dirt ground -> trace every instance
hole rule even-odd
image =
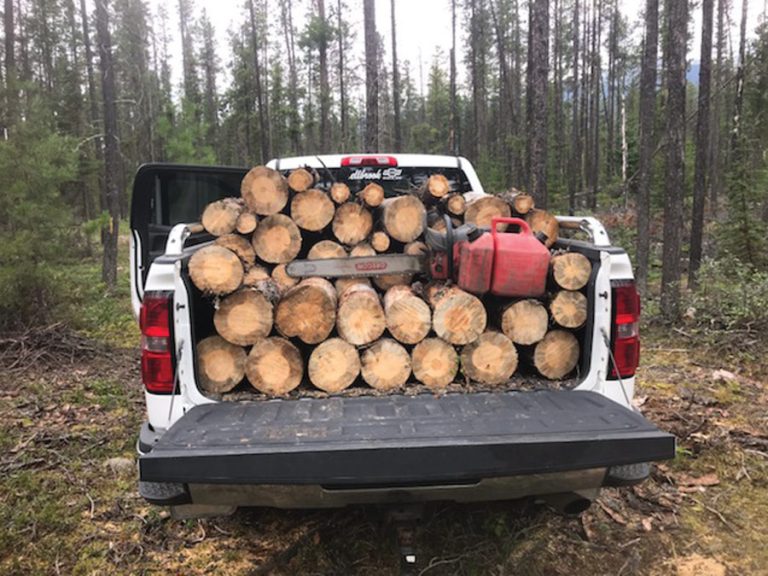
[[[0,393],[0,575],[69,574],[311,574],[397,574],[395,539],[384,508],[362,507],[333,511],[241,510],[227,519],[175,521],[166,510],[145,504],[137,494],[134,443],[143,410],[137,350],[112,349],[78,340],[77,353],[69,358],[40,359],[28,369],[5,370]],[[646,335],[637,404],[648,417],[680,439],[677,459],[658,466],[650,480],[637,488],[605,490],[596,504],[579,518],[565,518],[544,507],[519,502],[470,505],[436,504],[429,506],[417,537],[421,574],[502,575],[654,575],[704,576],[768,574],[768,437],[765,369],[730,359],[722,350],[694,350],[683,336],[674,341]]]

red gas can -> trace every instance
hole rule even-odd
[[[491,288],[491,284],[494,261],[494,243],[491,235],[486,232],[472,241],[462,241],[454,246],[454,271],[455,279],[459,287],[471,293],[481,295],[487,293]]]
[[[533,234],[527,222],[518,218],[493,218],[491,224],[491,232],[493,248],[493,264],[490,291],[493,295],[509,297],[539,297],[544,296],[550,258],[549,251]],[[519,233],[497,232],[497,225],[503,223],[519,226]]]

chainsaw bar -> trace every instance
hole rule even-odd
[[[425,272],[428,268],[426,256],[422,255],[381,255],[377,256],[325,259],[313,260],[294,260],[287,265],[286,271],[289,276],[297,278],[314,276],[325,277],[362,277]]]

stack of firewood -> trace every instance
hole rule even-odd
[[[448,179],[435,173],[416,191],[387,199],[381,185],[370,183],[353,192],[347,184],[338,181],[326,190],[318,189],[318,175],[308,168],[294,169],[286,178],[279,172],[262,166],[250,170],[241,183],[241,198],[228,198],[211,203],[202,214],[202,225],[217,240],[195,252],[187,265],[193,284],[213,301],[215,334],[202,339],[196,349],[201,384],[207,392],[219,394],[231,391],[245,379],[253,388],[267,395],[283,396],[307,380],[318,389],[337,394],[359,381],[382,392],[401,388],[414,379],[436,391],[455,381],[470,381],[488,385],[502,385],[517,371],[519,362],[530,366],[547,379],[561,379],[575,371],[581,347],[575,334],[587,320],[587,299],[583,292],[592,271],[589,259],[575,252],[553,253],[549,294],[545,298],[510,301],[472,295],[449,283],[431,283],[428,278],[406,274],[359,278],[293,278],[286,273],[286,264],[297,258],[318,259],[393,253],[419,254],[428,249],[423,240],[425,225],[441,231],[447,214],[455,227],[465,222],[488,227],[493,217],[522,216],[550,247],[558,237],[558,221],[546,211],[536,209],[530,195],[515,190],[496,196],[452,191]]]

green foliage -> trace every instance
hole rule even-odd
[[[194,164],[206,164],[210,165],[216,163],[216,155],[214,149],[205,141],[208,130],[207,124],[201,120],[198,108],[191,102],[183,100],[180,112],[173,123],[170,118],[163,116],[158,118],[157,129],[158,134],[166,143],[166,153],[168,161],[172,162]]]

